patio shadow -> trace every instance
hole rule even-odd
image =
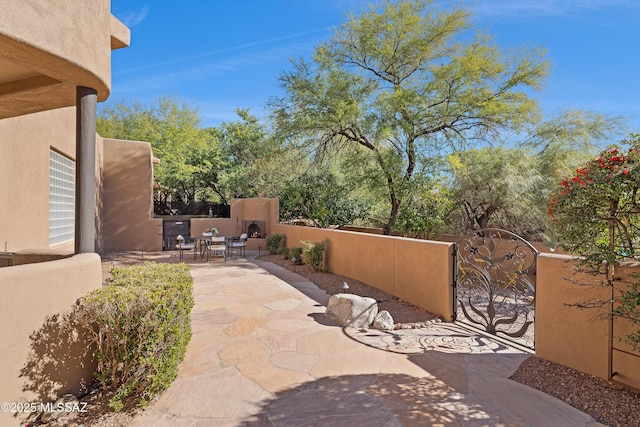
[[[402,374],[380,374],[376,375],[350,375],[323,378],[279,393],[272,399],[263,402],[259,413],[243,421],[240,426],[244,427],[275,426],[355,426],[359,425],[392,427],[400,426],[450,425],[458,421],[474,419],[475,421],[492,418],[478,405],[470,405],[461,400],[460,394],[443,382],[433,377],[418,378]]]

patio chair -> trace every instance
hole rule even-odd
[[[245,252],[247,241],[248,236],[247,233],[243,233],[239,238],[235,238],[230,242],[229,247],[231,258],[233,258],[233,253],[234,249],[238,249],[243,257],[245,256]]]
[[[186,250],[193,250],[194,252],[194,261],[196,258],[197,253],[196,255],[195,247],[196,247],[195,243],[193,243],[192,239],[188,237],[186,238],[181,235],[178,235],[176,239],[177,241],[176,246],[179,250],[179,259],[182,260],[183,258],[183,251]]]
[[[220,237],[212,237],[210,241],[207,241],[207,251],[208,249],[207,258],[209,262],[209,253],[211,252],[223,254],[222,255],[226,263],[226,255],[227,251],[226,238],[223,236]]]

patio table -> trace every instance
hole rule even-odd
[[[193,238],[196,242],[200,254],[200,258],[203,259],[206,252],[207,257],[207,261],[209,261],[210,252],[209,247],[210,249],[210,244],[213,240],[213,236],[200,235]],[[232,239],[232,236],[221,236],[219,235],[215,237],[225,237],[225,251],[228,255],[229,248],[229,244]]]

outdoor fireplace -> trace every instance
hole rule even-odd
[[[247,220],[243,222],[243,233],[246,233],[249,238],[261,238],[265,237],[266,231],[266,222],[258,220]]]

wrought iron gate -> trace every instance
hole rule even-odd
[[[530,244],[515,234],[499,229],[483,229],[459,241],[456,246],[454,306],[454,315],[457,322],[510,341],[534,350],[535,290],[536,262],[538,251]]]

